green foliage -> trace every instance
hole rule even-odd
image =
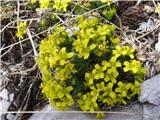
[[[31,0],[31,2],[32,4],[39,3],[41,9],[45,9],[52,8],[58,11],[62,11],[66,12],[67,11],[67,7],[71,4],[72,4],[72,0]],[[109,6],[110,4],[110,0],[100,0],[100,2],[106,4],[106,2]],[[76,0],[80,3],[84,3],[80,0]],[[96,2],[98,2],[97,0]]]
[[[104,9],[102,13],[104,17],[108,20],[112,20],[112,19],[116,13],[116,11],[115,7],[109,7],[105,9]]]
[[[68,6],[71,1],[72,0],[31,0],[32,5],[33,4],[38,2],[40,4],[40,8],[43,9],[47,9],[52,7],[53,9],[61,11],[62,9],[62,11],[66,11]]]
[[[62,84],[53,79],[48,79],[45,81],[44,81],[44,82],[42,86],[43,89],[42,90],[43,94],[44,92],[48,98],[50,98],[51,105],[52,104],[54,105],[58,108],[56,109],[65,110],[70,106],[73,105],[74,101],[71,94],[70,93],[73,89],[73,87],[71,86],[65,86]],[[44,80],[46,79],[44,77]]]
[[[96,118],[99,119],[106,117],[105,116],[105,114],[103,113],[97,113]]]
[[[19,22],[17,26],[17,31],[16,36],[23,39],[24,37],[25,34],[26,36],[26,32],[27,22]]]
[[[54,8],[57,10],[67,11],[67,7],[71,1],[72,0],[55,0],[54,3],[53,9]]]
[[[101,10],[95,11],[97,12],[99,11],[107,20],[111,20],[114,16],[116,12],[116,8],[115,7],[111,2],[110,0],[91,1],[75,0],[77,1],[67,0],[31,0],[28,3],[27,7],[33,11],[39,13],[37,14],[41,16],[41,20],[37,23],[39,24],[38,29],[38,31],[42,31],[53,25],[60,20],[60,21],[63,20],[65,21],[66,17],[68,19],[72,17],[72,15],[81,15],[92,10],[97,8],[98,7],[105,5]],[[87,55],[86,56],[87,58]]]
[[[125,71],[123,72],[127,72],[130,71],[134,73],[134,74],[138,73],[142,73],[140,72],[144,73],[145,72],[142,68],[141,70],[142,66],[140,62],[141,61],[133,60],[129,61],[131,62],[126,61],[124,62],[124,66],[125,66],[123,70]]]
[[[63,26],[57,28],[53,30],[51,34],[45,39],[41,41],[40,46],[40,50],[38,62],[40,68],[43,76],[42,91],[54,106],[55,106],[59,109],[64,110],[71,106],[76,102],[82,110],[87,111],[96,111],[103,110],[102,107],[112,107],[124,104],[128,104],[132,99],[134,97],[139,94],[139,84],[143,81],[144,77],[145,70],[140,62],[135,59],[135,50],[126,45],[120,47],[120,39],[114,36],[114,32],[115,28],[114,25],[107,24],[103,24],[101,20],[96,17],[90,16],[89,18],[85,17],[81,17],[71,24],[74,26],[67,28]],[[98,113],[97,118],[105,117],[103,113]],[[72,31],[68,32],[68,29],[72,29]]]
[[[110,0],[99,0],[103,3],[107,3],[105,2],[110,3]]]

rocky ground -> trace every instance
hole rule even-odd
[[[48,120],[79,120],[84,119],[88,120],[95,119],[95,114],[73,112],[78,110],[76,108],[70,109],[69,113],[61,112],[54,112],[55,110],[50,106],[48,101],[41,93],[40,85],[42,81],[41,80],[41,74],[35,61],[35,53],[34,49],[38,50],[38,45],[40,41],[50,29],[48,28],[35,34],[34,27],[32,27],[31,32],[34,37],[34,47],[33,49],[32,41],[27,37],[21,40],[15,37],[16,29],[16,21],[20,18],[16,16],[21,16],[21,19],[25,19],[29,21],[31,25],[36,26],[39,19],[39,16],[35,13],[26,9],[26,2],[22,2],[18,3],[10,0],[1,1],[2,9],[0,10],[1,14],[0,39],[0,83],[0,103],[1,119],[4,120]],[[140,1],[120,1],[116,3],[118,7],[116,18],[112,21],[115,25],[119,27],[123,33],[120,38],[123,39],[123,44],[128,43],[135,48],[138,52],[137,59],[141,60],[144,64],[148,71],[146,75],[146,81],[142,84],[141,89],[141,93],[138,100],[131,105],[109,111],[106,116],[105,120],[160,120],[160,62],[160,19],[159,14],[155,12],[158,2],[153,0],[151,2],[138,0]],[[28,113],[23,113],[23,111],[28,111]],[[35,112],[39,110],[39,113]]]

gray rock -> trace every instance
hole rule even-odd
[[[139,97],[139,101],[143,103],[146,102],[156,105],[160,105],[160,74],[157,75],[143,82],[145,83],[142,83],[141,88],[141,92]]]
[[[160,105],[156,106],[157,105],[147,104],[143,104],[143,120],[160,120]]]
[[[107,114],[105,118],[105,120],[143,120],[143,115],[141,114],[143,109],[141,104],[137,103],[138,104],[135,104],[131,106],[127,107],[129,108],[123,108],[122,110],[118,110],[116,111],[120,113],[114,114]]]
[[[113,111],[117,111],[117,113],[111,114],[106,114],[106,117],[103,119],[100,120],[160,120],[160,105],[156,106],[157,105],[147,104],[142,104],[138,103],[126,108],[121,109],[123,110],[118,109]],[[39,113],[35,113],[28,119],[31,120],[99,120],[95,118],[95,114],[82,113],[76,113],[74,110],[76,109],[69,109],[72,111],[65,113],[67,112],[63,112],[57,111],[53,108],[52,109],[51,105],[46,105]]]
[[[92,114],[93,115],[88,114],[78,113],[74,112],[74,109],[73,109],[69,112],[62,112],[58,111],[52,107],[52,106],[48,104],[49,105],[46,105],[39,113],[35,113],[28,119],[31,120],[96,120],[95,116]],[[74,113],[71,112],[73,111]]]
[[[92,113],[91,114],[87,113],[82,113],[83,111],[80,113],[76,113],[76,111],[72,110],[69,113],[56,111],[55,109],[50,106],[52,105],[48,105],[39,113],[35,113],[28,119],[31,120],[99,120],[95,117],[96,115]],[[106,114],[106,117],[103,119],[100,120],[142,120],[143,117],[142,114],[139,113],[142,112],[142,105],[138,104],[137,104],[134,105],[127,108],[125,108],[121,110],[114,110],[118,112],[117,113],[111,114]]]

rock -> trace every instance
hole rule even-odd
[[[71,112],[75,110],[72,110],[72,111],[68,113],[62,112],[56,110],[50,105],[46,105],[41,111],[41,112],[36,114],[36,113],[32,115],[29,119],[30,120],[96,120],[95,116],[93,115],[87,114],[77,113],[73,113]]]
[[[157,75],[143,82],[145,83],[142,83],[141,88],[141,92],[139,97],[139,101],[143,103],[146,102],[156,105],[160,105],[160,74]]]
[[[156,106],[157,105],[147,104],[143,104],[143,120],[160,120],[160,105]]]
[[[106,117],[103,119],[101,120],[160,120],[160,105],[144,104],[137,103],[127,108],[123,108],[122,110],[114,110],[118,112],[120,113],[110,114],[106,114]],[[57,111],[53,108],[52,109],[51,105],[46,105],[39,113],[35,113],[27,120],[99,120],[97,119],[96,119],[94,114],[82,113],[77,113],[73,110],[67,113],[63,112]]]
[[[11,103],[14,99],[14,93],[13,93],[9,95],[9,100]]]
[[[8,90],[7,89],[3,89],[0,93],[0,97],[3,99],[8,100]]]
[[[0,112],[7,112],[8,111],[8,107],[9,107],[11,103],[7,101],[2,99],[0,102]]]
[[[69,109],[72,111],[65,113],[67,112],[62,112],[56,111],[53,107],[52,109],[51,105],[46,105],[42,110],[40,113],[36,113],[32,115],[29,119],[30,120],[99,120],[97,119],[96,119],[95,114],[93,114],[83,113],[83,111],[79,113],[75,111],[73,110],[75,109]],[[114,110],[120,112],[122,112],[123,113],[107,114],[106,113],[106,117],[103,119],[101,120],[142,120],[142,114],[138,114],[142,112],[142,105],[140,104],[136,104],[127,108],[125,108],[121,110]],[[132,114],[127,114],[127,113],[131,113]]]
[[[0,68],[0,91],[2,91],[7,85],[9,81],[8,76],[9,75],[7,70],[6,70],[2,68]],[[3,66],[1,64],[0,62],[0,66]]]
[[[105,120],[143,120],[143,118],[142,113],[141,115],[143,108],[142,110],[142,105],[138,103],[136,104],[135,104],[127,108],[123,108],[122,110],[116,110],[120,113],[114,114],[107,114],[105,118]]]
[[[15,120],[15,116],[14,115],[9,113],[9,115],[8,113],[6,117],[7,119],[8,120]]]

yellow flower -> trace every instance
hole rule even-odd
[[[19,22],[17,26],[17,31],[16,36],[22,39],[24,38],[24,36],[26,33],[27,22]]]

